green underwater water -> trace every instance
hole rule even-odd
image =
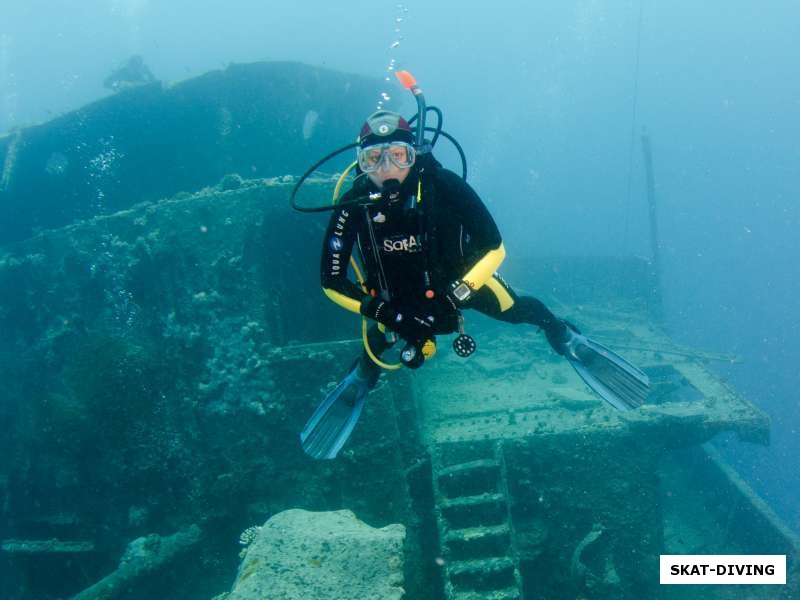
[[[794,538],[703,443],[723,431],[763,444],[769,432],[765,415],[712,374],[707,363],[724,358],[674,344],[659,325],[658,296],[650,264],[637,259],[515,257],[503,272],[513,287],[536,296],[642,366],[655,383],[649,406],[632,416],[620,416],[593,395],[533,328],[503,326],[469,314],[467,324],[478,343],[478,354],[465,361],[453,355],[445,338],[434,362],[418,373],[391,373],[370,397],[355,434],[337,461],[313,461],[303,454],[297,437],[307,417],[360,351],[359,322],[320,295],[317,269],[325,217],[291,213],[286,199],[295,180],[282,175],[310,154],[309,147],[287,149],[287,165],[241,165],[251,140],[231,141],[223,128],[212,135],[214,169],[196,168],[191,177],[115,197],[98,212],[78,203],[42,222],[31,207],[32,234],[4,241],[0,255],[0,369],[8,401],[0,403],[6,435],[0,436],[0,541],[86,541],[92,549],[74,553],[52,543],[37,553],[9,543],[0,555],[1,594],[13,600],[71,597],[114,571],[134,539],[151,548],[194,525],[201,529],[200,541],[148,576],[133,580],[124,598],[209,598],[229,591],[240,565],[240,533],[292,507],[318,511],[348,509],[371,527],[405,524],[404,585],[408,598],[677,598],[790,598],[785,589],[667,588],[657,585],[659,553],[794,553]],[[19,156],[18,183],[30,178],[25,169],[53,152],[45,132],[35,157]],[[330,196],[329,179],[312,187],[323,199]],[[59,191],[53,181],[42,196]],[[67,163],[54,161],[56,175]]]

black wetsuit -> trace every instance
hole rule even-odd
[[[495,273],[490,284],[481,286],[464,305],[457,308],[447,296],[450,284],[459,279],[489,252],[501,247],[502,240],[494,220],[474,190],[454,172],[435,165],[423,170],[421,200],[412,211],[408,209],[410,199],[417,195],[420,172],[415,165],[401,186],[399,199],[393,202],[385,201],[369,205],[345,205],[334,210],[324,238],[321,265],[321,280],[323,288],[359,303],[367,296],[361,287],[347,278],[348,263],[352,252],[357,247],[366,272],[367,293],[374,294],[386,289],[392,301],[434,318],[433,333],[446,334],[458,330],[458,309],[472,308],[497,319],[512,323],[530,323],[554,334],[564,326],[540,301],[532,297],[518,295]],[[342,200],[343,204],[353,196],[362,196],[377,189],[367,177],[362,177]],[[391,345],[374,326],[369,333],[370,348],[378,355]],[[368,357],[361,364],[371,372],[380,372]]]

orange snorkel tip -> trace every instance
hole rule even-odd
[[[417,85],[416,81],[414,77],[409,71],[405,70],[400,70],[395,72],[396,77],[403,87],[412,91]]]
[[[417,85],[416,80],[412,74],[406,70],[397,70],[394,74],[402,86],[411,91],[414,96],[417,103],[418,110],[417,115],[418,119],[416,137],[416,148],[423,148],[424,139],[426,108],[423,91]]]

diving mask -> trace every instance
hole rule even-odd
[[[376,172],[387,160],[395,166],[401,169],[409,168],[414,165],[416,154],[414,147],[406,142],[396,141],[392,142],[373,145],[368,146],[359,150],[358,155],[358,164],[361,170],[366,173]]]

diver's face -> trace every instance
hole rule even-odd
[[[386,180],[393,179],[397,180],[401,185],[410,172],[410,168],[400,168],[388,161],[383,161],[380,167],[375,171],[367,173],[368,176],[373,183],[381,190]]]
[[[403,142],[395,141],[387,143],[378,144],[364,148],[360,151],[358,156],[359,166],[363,169],[378,188],[382,188],[385,181],[393,179],[403,183],[415,161],[415,152],[412,146]]]

